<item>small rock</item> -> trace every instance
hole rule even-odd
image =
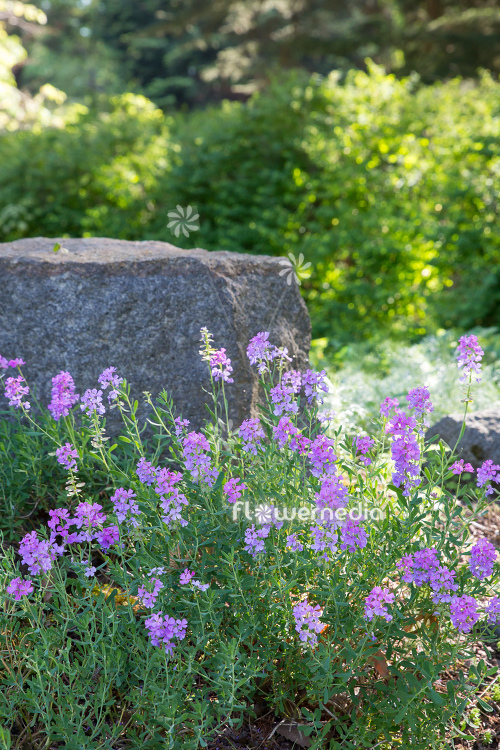
[[[500,464],[500,404],[491,406],[489,409],[476,412],[467,416],[466,423],[466,429],[458,447],[459,457],[477,469],[485,460],[490,459],[496,464]],[[426,434],[426,439],[439,435],[441,439],[453,449],[458,439],[462,425],[463,415],[453,414],[443,418],[429,429]]]

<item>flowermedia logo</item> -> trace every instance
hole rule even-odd
[[[300,253],[297,259],[294,254],[290,252],[287,258],[283,258],[278,262],[284,267],[279,273],[280,276],[285,276],[287,284],[291,286],[293,281],[300,286],[303,280],[308,279],[311,275],[311,270],[309,270],[311,264],[310,262],[304,263],[304,257],[302,253]]]
[[[179,205],[177,205],[176,209],[168,212],[168,216],[171,220],[167,226],[176,237],[180,236],[181,230],[185,237],[189,237],[190,232],[198,231],[200,227],[199,224],[199,215],[196,211],[196,209],[189,205],[185,208]]]
[[[304,522],[311,521],[330,523],[337,522],[342,523],[348,518],[354,521],[364,520],[377,521],[384,517],[384,509],[377,507],[368,507],[360,503],[348,509],[344,508],[333,509],[329,508],[320,509],[312,505],[305,505],[294,507],[278,507],[264,503],[251,508],[249,501],[236,501],[232,506],[232,517],[235,522],[242,515],[248,520],[263,525],[277,522],[290,522],[296,520]]]

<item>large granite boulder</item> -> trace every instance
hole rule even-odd
[[[206,326],[213,334],[216,348],[225,347],[234,367],[234,383],[227,387],[230,417],[235,427],[255,411],[257,396],[255,369],[250,367],[246,354],[247,341],[259,331],[268,330],[273,343],[288,347],[296,369],[307,367],[310,342],[310,320],[296,283],[289,285],[277,258],[225,252],[208,252],[202,249],[182,250],[162,241],[131,242],[104,238],[64,239],[35,238],[0,244],[0,354],[8,359],[22,357],[26,363],[23,372],[43,403],[50,402],[51,378],[63,369],[73,374],[78,393],[98,386],[97,377],[107,366],[115,366],[131,385],[133,395],[141,401],[142,391],[150,391],[154,397],[164,388],[172,395],[178,411],[196,427],[202,425],[207,397],[203,389],[209,387],[207,365],[199,359],[200,328]],[[62,246],[54,252],[55,242]]]
[[[486,410],[478,411],[467,416],[466,423],[466,429],[458,447],[460,457],[477,468],[487,459],[491,459],[496,464],[500,464],[500,403]],[[459,437],[463,419],[463,414],[453,414],[443,418],[429,429],[426,434],[427,439],[437,435],[453,449]]]

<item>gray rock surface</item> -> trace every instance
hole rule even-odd
[[[476,468],[482,464],[485,460],[490,459],[495,463],[500,465],[500,403],[486,410],[478,411],[467,416],[466,423],[466,429],[458,448],[460,452],[459,456]],[[463,414],[453,414],[443,418],[429,429],[426,434],[426,439],[438,435],[453,449],[459,436],[462,424]]]
[[[0,244],[0,354],[8,359],[21,357],[27,362],[22,371],[44,405],[50,401],[51,378],[63,369],[72,373],[78,393],[98,387],[97,378],[105,367],[114,366],[131,384],[132,394],[141,402],[143,390],[155,396],[164,388],[173,396],[177,411],[199,428],[206,413],[204,388],[210,387],[207,366],[199,357],[200,328],[205,326],[214,334],[214,347],[224,347],[234,366],[234,383],[227,388],[234,428],[256,411],[257,387],[255,368],[250,368],[246,354],[247,341],[259,331],[269,330],[272,343],[288,347],[295,369],[307,367],[310,342],[310,320],[296,283],[288,285],[278,258],[224,252],[208,252],[201,249],[183,250],[159,241],[132,242],[103,238],[69,239],[32,238]],[[56,241],[62,246],[56,253],[53,249]],[[7,405],[1,393],[2,408]]]

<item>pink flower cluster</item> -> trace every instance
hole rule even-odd
[[[105,408],[102,402],[102,391],[95,389],[87,389],[81,399],[80,409],[85,412],[88,417],[92,417],[94,413],[101,415],[105,414]]]
[[[486,608],[486,612],[488,619],[488,624],[493,624],[500,623],[500,597],[496,596],[491,599],[490,600]]]
[[[271,525],[265,525],[258,529],[257,530],[254,524],[245,530],[245,545],[244,549],[255,559],[259,553],[265,552],[264,540],[268,537],[271,529]]]
[[[163,647],[167,654],[171,654],[175,646],[174,639],[180,641],[184,639],[188,623],[186,619],[177,619],[163,615],[162,611],[158,611],[146,619],[144,624],[153,646]],[[149,571],[147,584],[138,586],[138,596],[146,608],[152,609],[155,605],[160,592],[164,587],[163,583],[158,577],[165,573],[165,567],[155,567]]]
[[[189,420],[185,419],[184,420],[180,417],[178,417],[174,419],[174,423],[175,427],[174,427],[176,435],[179,438],[185,429],[189,426],[190,422]]]
[[[428,389],[424,387],[418,387],[409,391],[406,397],[410,407],[414,409],[417,416],[421,416],[427,412],[433,412],[433,406],[430,400],[430,395]]]
[[[306,599],[293,607],[293,614],[295,622],[295,628],[302,642],[307,643],[313,647],[317,646],[317,634],[321,633],[325,626],[320,621],[322,611],[319,605],[314,606],[310,605]]]
[[[31,580],[23,580],[21,576],[13,579],[7,587],[6,590],[7,593],[13,596],[16,601],[20,601],[23,596],[27,596],[32,593],[34,589]]]
[[[164,584],[157,577],[151,577],[147,588],[144,586],[139,586],[138,591],[138,596],[146,607],[152,609],[155,605],[159,592],[164,588]],[[148,590],[150,586],[153,586],[152,590]]]
[[[23,359],[19,358],[8,360],[2,356],[0,356],[0,369],[6,369],[9,367],[16,368],[25,365],[25,361]]]
[[[304,547],[298,538],[296,534],[292,534],[287,536],[286,541],[286,546],[291,548],[293,552],[299,551],[303,551]]]
[[[500,466],[493,464],[493,460],[486,460],[477,471],[477,487],[483,487],[488,482],[493,482],[497,483],[500,482]],[[485,491],[485,496],[491,495],[494,491],[491,485],[487,485]]]
[[[335,474],[323,477],[320,487],[319,492],[315,493],[315,501],[321,520],[326,522],[335,520],[335,511],[346,506],[348,501],[348,486],[343,476]]]
[[[340,528],[341,544],[340,546],[342,550],[348,549],[351,553],[355,552],[357,547],[362,548],[366,546],[368,537],[366,532],[359,520],[354,520],[350,518],[347,518]]]
[[[239,478],[235,477],[230,479],[225,483],[223,488],[224,492],[227,496],[228,502],[232,504],[236,502],[241,496],[243,492],[247,487]]]
[[[312,540],[308,546],[314,551],[323,553],[319,557],[327,561],[327,562],[335,556],[338,552],[338,532],[335,526],[328,526],[330,525],[321,526],[317,524],[312,524],[309,529],[312,536]]]
[[[394,471],[392,477],[393,484],[397,487],[403,486],[403,494],[408,497],[412,489],[419,486],[421,481],[419,464],[421,453],[416,434],[413,432],[417,425],[415,417],[406,415],[403,411],[396,409],[395,413],[386,426],[387,433],[393,436],[391,447],[391,456],[395,464]]]
[[[441,565],[438,556],[438,551],[434,548],[425,548],[412,554],[405,555],[395,566],[400,570],[402,580],[408,583],[412,583],[418,587],[428,583],[433,593],[432,599],[435,603],[451,601],[452,596],[450,592],[458,590],[458,586],[454,581],[457,573]]]
[[[51,401],[48,405],[48,409],[55,421],[59,421],[60,418],[68,416],[72,407],[76,404],[79,399],[79,394],[75,394],[75,385],[72,377],[70,373],[62,370],[59,374],[52,378],[52,382]]]
[[[195,573],[186,568],[180,575],[179,581],[181,585],[186,585],[190,584],[201,591],[205,591],[209,588],[209,584],[203,584],[198,580],[194,580]]]
[[[453,474],[458,475],[464,472],[473,473],[474,469],[470,463],[464,463],[464,459],[460,459],[462,460],[456,462],[451,466],[451,470]]]
[[[269,371],[269,363],[277,359],[280,367],[284,364],[285,360],[291,361],[286,348],[280,349],[269,343],[269,332],[260,332],[250,340],[247,349],[247,355],[251,365],[257,364],[258,371],[261,376],[264,372]]]
[[[313,476],[320,478],[326,475],[332,475],[336,473],[336,467],[335,463],[337,457],[333,450],[334,446],[334,440],[324,435],[319,435],[309,446],[310,450],[308,456],[312,466],[311,472]]]
[[[399,402],[397,398],[386,397],[382,403],[380,407],[380,414],[386,418],[389,418],[393,410],[398,408]]]
[[[289,413],[298,414],[298,404],[294,397],[297,391],[293,385],[287,386],[281,383],[270,389],[271,402],[274,406],[273,414],[280,416],[284,413]]]
[[[142,457],[139,461],[136,468],[136,472],[140,482],[148,486],[151,486],[155,480],[156,475],[157,471],[153,464]]]
[[[310,404],[315,400],[320,406],[323,402],[323,399],[319,395],[320,391],[328,393],[328,386],[326,382],[326,371],[324,370],[318,373],[308,368],[302,376],[302,387],[303,385],[305,395],[309,404]]]
[[[19,553],[22,559],[22,564],[27,565],[30,574],[35,575],[42,572],[47,573],[52,567],[52,563],[55,559],[56,555],[50,542],[45,540],[39,540],[36,531],[32,531],[24,536],[19,545]]]
[[[76,510],[72,522],[80,531],[79,541],[91,541],[97,537],[96,529],[101,529],[106,520],[106,515],[101,513],[102,507],[99,503],[80,502]]]

